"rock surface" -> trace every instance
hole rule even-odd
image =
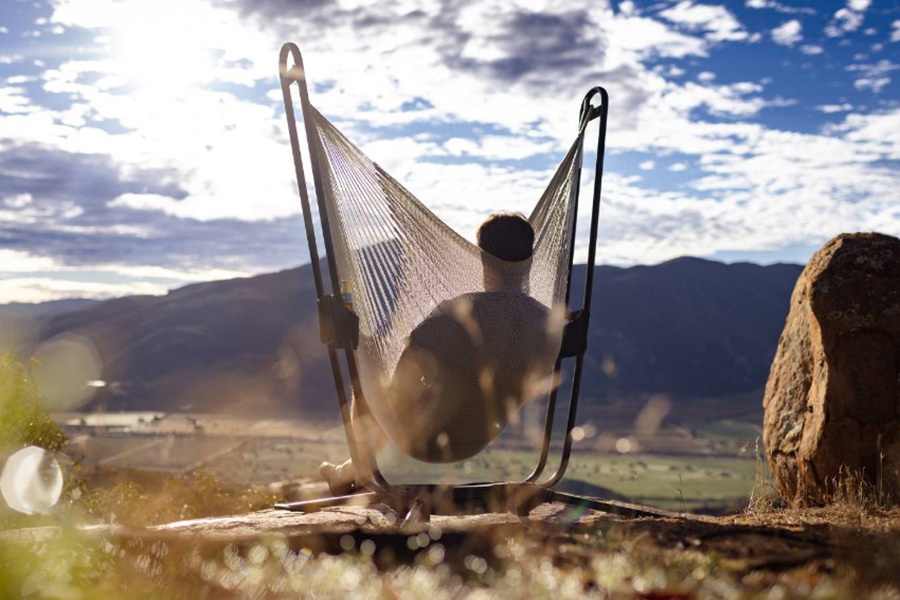
[[[77,529],[86,534],[123,540],[193,541],[208,546],[251,546],[270,539],[281,539],[294,549],[307,549],[312,552],[340,553],[352,537],[356,546],[365,540],[372,540],[381,548],[390,548],[393,556],[399,553],[411,556],[418,549],[437,539],[447,546],[469,551],[478,546],[482,552],[490,552],[492,544],[509,537],[527,535],[537,539],[546,539],[575,528],[595,526],[600,523],[629,523],[628,519],[609,513],[555,503],[545,503],[535,507],[527,517],[504,512],[489,512],[457,516],[433,515],[429,521],[404,524],[401,516],[384,504],[377,503],[370,505],[345,505],[308,513],[274,509],[229,516],[199,518],[145,527],[133,527],[110,524],[81,525]],[[60,539],[63,534],[61,527],[49,526],[0,532],[0,544],[45,542]],[[699,522],[712,521],[708,517],[659,512],[660,518]],[[410,537],[419,538],[415,545],[410,543]]]
[[[884,498],[900,499],[900,239],[869,232],[865,234],[843,234],[830,241],[813,256],[797,282],[791,300],[790,311],[769,376],[764,399],[764,440],[767,456],[781,494],[793,504],[828,502],[849,484],[866,481],[865,492]]]

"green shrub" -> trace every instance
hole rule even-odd
[[[12,354],[0,355],[0,448],[13,449],[34,445],[53,452],[62,450],[68,440],[62,429],[50,419],[49,415],[40,405],[40,393],[29,373],[28,368],[15,360]]]

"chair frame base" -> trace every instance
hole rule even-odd
[[[275,504],[276,509],[309,513],[341,506],[357,506],[361,507],[383,504],[404,517],[404,524],[428,521],[431,515],[472,515],[490,512],[507,512],[525,517],[537,506],[547,503],[560,503],[571,507],[594,510],[626,518],[663,517],[676,517],[674,513],[618,501],[585,497],[561,492],[533,483],[511,482],[453,485],[422,485],[406,487],[403,494],[386,494],[378,492],[366,492],[304,501]]]

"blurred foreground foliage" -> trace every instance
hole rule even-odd
[[[787,555],[784,536],[774,535],[775,561],[754,564],[740,557],[725,558],[702,548],[701,534],[710,534],[706,520],[696,532],[674,533],[688,526],[674,521],[666,534],[679,541],[667,549],[653,544],[649,530],[630,532],[631,523],[610,519],[588,528],[576,529],[564,521],[553,523],[554,537],[531,536],[539,527],[489,539],[488,545],[426,533],[392,532],[393,542],[337,532],[341,553],[316,552],[274,531],[254,539],[180,535],[141,527],[178,520],[247,512],[269,507],[277,499],[262,488],[227,482],[201,471],[182,475],[124,469],[87,472],[68,460],[65,498],[51,515],[5,517],[0,508],[0,598],[119,600],[123,598],[406,598],[434,600],[474,598],[711,599],[880,598],[898,600],[900,589],[895,581],[900,562],[894,527],[899,514],[887,513],[877,524],[870,525],[872,506],[860,504],[839,517],[853,527],[892,534],[846,544],[851,559],[839,562],[825,554],[829,540]],[[0,357],[0,451],[36,444],[63,457],[67,437],[40,406],[40,394],[25,367],[8,355]],[[757,541],[772,507],[755,506],[749,513]],[[793,531],[804,526],[787,512]],[[874,548],[879,562],[859,548]],[[741,537],[735,545],[760,544]],[[830,514],[819,526],[838,521]],[[484,537],[485,531],[477,530],[472,538]],[[401,549],[416,550],[411,558]],[[860,577],[867,568],[870,582]]]
[[[38,446],[52,452],[62,451],[67,441],[67,437],[61,428],[54,422],[40,404],[41,395],[26,366],[17,361],[11,353],[0,355],[0,449],[11,449],[15,450],[28,446]]]
[[[52,421],[49,414],[40,404],[41,394],[29,371],[29,367],[18,361],[12,353],[0,354],[0,468],[8,456],[23,448],[30,446],[37,446],[55,454],[61,454],[68,440],[62,428]],[[4,502],[0,498],[0,531],[15,528],[48,524],[51,520],[43,515],[23,515],[7,509]],[[69,499],[81,485],[77,478],[70,478],[66,480],[65,496]]]
[[[26,527],[56,524],[61,520],[78,523],[110,522],[138,527],[185,519],[243,513],[269,507],[282,498],[269,494],[263,486],[248,486],[222,481],[207,472],[196,472],[180,475],[151,471],[127,470],[111,470],[86,471],[64,453],[68,439],[62,428],[54,422],[41,404],[41,393],[30,374],[28,365],[22,364],[11,354],[0,355],[0,467],[7,456],[24,447],[37,446],[55,454],[64,471],[65,486],[62,499],[52,515],[25,515],[9,511],[0,500],[0,531]]]
[[[280,536],[224,543],[184,536],[129,537],[82,533],[68,528],[43,539],[0,545],[0,598],[62,598],[101,600],[127,598],[249,598],[256,599],[335,598],[436,600],[562,598],[598,600],[713,600],[773,600],[862,598],[892,600],[898,597],[897,586],[887,582],[866,582],[854,570],[841,565],[824,568],[747,569],[745,565],[724,560],[711,553],[684,548],[663,551],[642,547],[640,536],[620,536],[608,524],[600,529],[579,532],[578,540],[564,536],[538,548],[526,534],[496,539],[482,551],[452,547],[434,539],[405,560],[398,560],[390,545],[377,545],[369,538],[357,548],[349,544],[340,554],[316,553]],[[386,561],[384,554],[396,557]]]
[[[224,481],[204,471],[199,471],[184,475],[173,475],[150,471],[123,469],[95,474],[89,477],[81,504],[89,520],[109,522],[135,527],[141,527],[187,519],[245,513],[268,508],[284,498],[272,494],[263,486],[248,486]]]

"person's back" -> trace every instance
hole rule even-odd
[[[421,461],[438,462],[462,460],[479,452],[497,435],[526,401],[544,395],[549,388],[554,362],[559,349],[561,327],[554,323],[546,307],[522,292],[497,290],[467,294],[443,303],[411,333],[408,347],[416,362],[409,386],[417,386],[418,391],[405,390],[394,398],[405,403],[416,393],[417,419],[414,427],[407,421],[399,434],[394,436],[405,451]]]

